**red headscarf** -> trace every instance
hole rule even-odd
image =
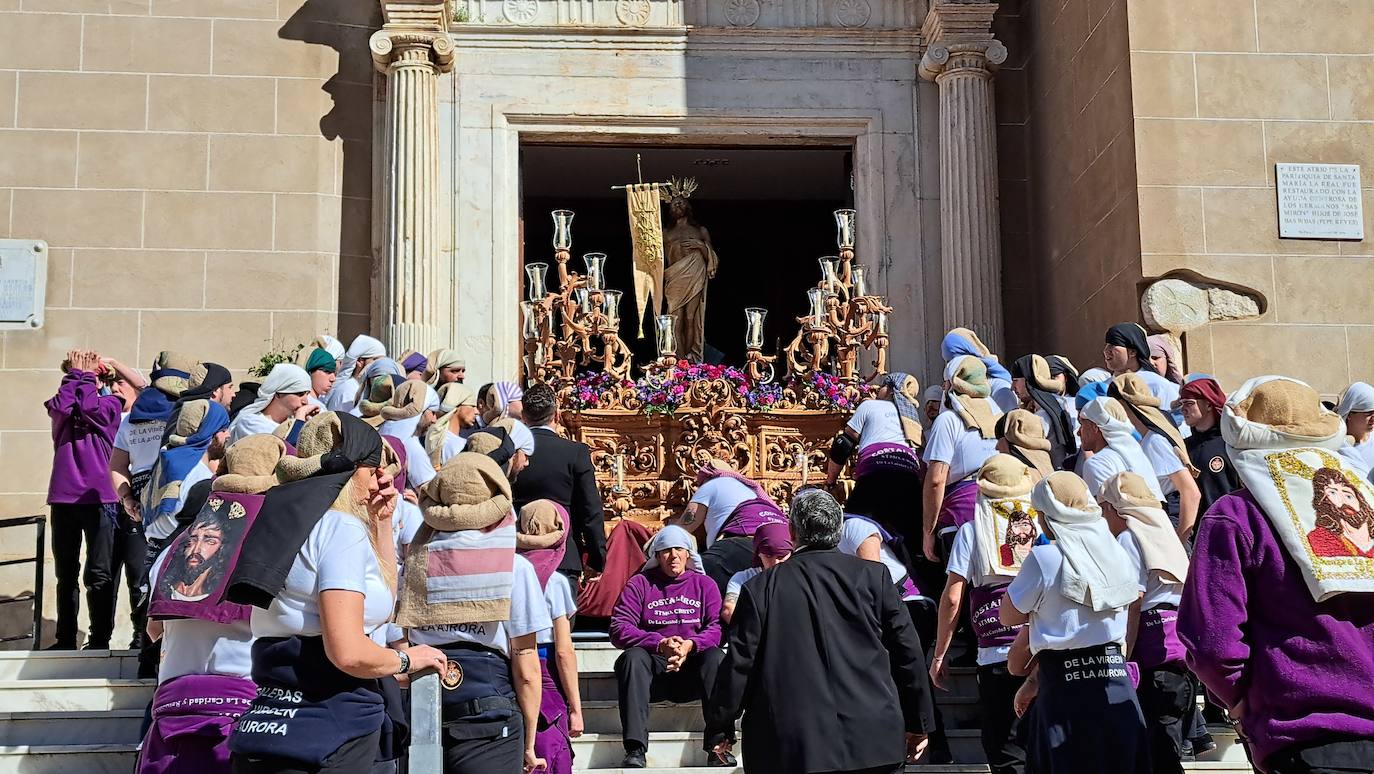
[[[1204,402],[1212,406],[1213,410],[1220,413],[1225,405],[1227,397],[1215,380],[1209,377],[1201,377],[1188,382],[1180,388],[1180,399],[1190,398]]]

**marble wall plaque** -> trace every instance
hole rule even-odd
[[[43,324],[46,278],[47,244],[40,240],[0,239],[0,329],[39,329]]]
[[[1280,163],[1276,165],[1280,238],[1301,239],[1363,240],[1364,224],[1360,165]]]

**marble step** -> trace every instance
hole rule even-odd
[[[0,651],[0,681],[58,679],[133,679],[137,677],[137,654],[133,651],[108,651]]]
[[[10,745],[65,745],[77,740],[85,744],[130,744],[139,741],[144,713],[143,708],[98,711],[40,712],[0,712],[0,738]]]
[[[115,710],[143,710],[151,699],[155,688],[154,680],[80,678],[76,679],[13,680],[0,680],[0,706],[7,712],[77,712]]]

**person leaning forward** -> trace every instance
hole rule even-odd
[[[798,548],[789,561],[767,570],[745,584],[733,616],[728,654],[720,669],[707,714],[711,727],[725,727],[743,712],[742,735],[745,771],[751,774],[830,772],[894,772],[920,755],[935,724],[921,643],[885,566],[836,552],[843,518],[839,504],[824,490],[806,490],[794,498],[789,516]]]

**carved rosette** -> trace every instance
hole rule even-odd
[[[616,17],[623,25],[635,27],[645,26],[649,21],[652,10],[649,0],[619,0],[616,4]]]
[[[750,27],[757,23],[761,14],[761,8],[759,0],[727,0],[724,9],[724,14],[728,24],[735,27]]]
[[[507,20],[514,24],[525,25],[533,23],[538,16],[538,7],[537,0],[504,0],[502,7],[503,14]]]
[[[834,22],[841,27],[850,28],[857,28],[865,26],[871,17],[872,10],[868,0],[837,0],[833,13]]]

